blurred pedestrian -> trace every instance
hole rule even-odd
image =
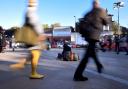
[[[76,70],[74,76],[74,81],[84,81],[88,80],[88,78],[84,76],[83,75],[84,70],[86,67],[90,56],[91,57],[92,57],[95,62],[96,63],[98,72],[101,73],[102,71],[103,66],[98,59],[97,55],[96,54],[95,46],[96,44],[99,40],[100,35],[103,29],[103,25],[107,25],[107,15],[105,10],[101,8],[98,1],[96,0],[93,1],[93,6],[92,10],[85,15],[83,19],[84,19],[85,25],[86,25],[84,29],[81,29],[79,30],[83,30],[82,34],[81,32],[80,32],[82,35],[86,40],[86,42],[87,40],[89,44],[86,52],[84,56]],[[87,32],[85,35],[85,32],[83,31],[87,30],[88,30],[88,34]],[[87,37],[86,34],[88,35]],[[86,48],[85,49],[86,51]]]
[[[120,49],[121,51],[125,51],[127,56],[128,53],[127,44],[127,35],[123,34],[122,33],[120,40]]]
[[[26,44],[29,50],[30,51],[28,57],[30,61],[31,59],[31,73],[29,77],[33,79],[39,79],[44,77],[44,75],[37,73],[37,68],[39,57],[40,57],[42,48],[41,49],[42,41],[43,41],[47,38],[46,37],[45,35],[40,35],[43,34],[43,30],[41,29],[41,25],[39,25],[36,12],[36,7],[37,3],[35,2],[38,0],[29,0],[29,2],[28,9],[25,16],[25,22],[23,26],[23,27],[27,27],[28,29],[25,29],[27,31],[29,29],[32,30],[37,34],[38,40],[37,38],[38,42],[37,44],[36,42],[36,45],[29,43],[31,44]],[[27,60],[25,59],[21,60],[19,63],[9,66],[12,68],[24,68],[24,64],[25,65]],[[29,34],[25,33],[23,33],[27,35]],[[35,39],[31,39],[31,41],[33,40]]]
[[[120,45],[119,42],[120,44],[120,39],[119,35],[115,35],[114,42],[115,40],[115,51],[118,55],[119,53],[120,49]]]
[[[108,44],[108,50],[111,51],[112,49],[112,40],[111,36],[108,36],[108,40],[107,38]]]
[[[126,36],[126,41],[127,47],[127,51],[126,55],[128,55],[128,33]]]

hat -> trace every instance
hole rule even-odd
[[[37,0],[29,0],[28,2],[28,6],[31,7],[33,7],[37,6],[38,3]]]
[[[93,3],[99,3],[99,0],[93,0]]]

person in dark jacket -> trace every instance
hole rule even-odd
[[[107,38],[108,44],[108,50],[111,51],[112,49],[112,40],[111,36],[108,36],[108,40]]]
[[[119,42],[120,44],[120,39],[119,35],[115,35],[114,42],[115,40],[115,51],[118,55],[119,54],[120,48]]]
[[[127,48],[126,46],[127,51],[126,55],[128,55],[128,35],[127,33],[126,40]]]
[[[63,60],[68,61],[69,59],[69,58],[71,51],[71,47],[69,47],[67,42],[65,42],[63,46],[62,57],[63,55]]]
[[[95,0],[93,2],[93,7],[91,11],[87,13],[84,17],[84,19],[88,24],[89,25],[85,27],[89,30],[88,37],[84,35],[84,34],[83,32],[83,37],[85,37],[85,40],[88,41],[89,44],[86,52],[84,56],[76,70],[74,76],[73,80],[76,81],[84,81],[88,80],[88,78],[84,76],[83,75],[84,70],[86,67],[90,56],[91,57],[93,58],[95,62],[99,73],[101,73],[103,68],[103,67],[99,60],[98,59],[97,55],[96,54],[95,46],[96,44],[99,40],[100,35],[103,29],[103,25],[107,25],[108,19],[107,21],[107,16],[106,11],[99,6],[99,2]],[[86,51],[86,48],[85,49]]]

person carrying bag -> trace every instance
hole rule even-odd
[[[22,28],[16,31],[14,37],[15,35],[15,41],[17,42],[26,44],[27,48],[28,47],[29,52],[28,56],[29,56],[28,58],[30,59],[24,59],[19,62],[19,63],[9,66],[12,68],[24,68],[25,63],[26,65],[27,60],[30,60],[31,62],[31,72],[29,78],[34,79],[39,79],[44,77],[44,75],[38,73],[37,70],[38,61],[40,57],[41,53],[41,50],[45,48],[46,48],[45,45],[44,41],[46,40],[46,36],[43,31],[43,29],[42,29],[40,24],[38,22],[36,11],[36,7],[37,3],[35,2],[38,0],[29,0],[29,2],[27,10],[25,17],[25,22]]]

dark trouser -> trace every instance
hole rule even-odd
[[[119,43],[116,43],[115,46],[115,50],[117,54],[121,51],[120,50]]]
[[[127,41],[127,47],[126,45],[127,52],[127,56],[128,54],[128,43]]]
[[[90,57],[92,57],[94,59],[94,63],[95,62],[98,69],[102,66],[98,59],[96,54],[95,47],[96,41],[94,40],[89,40],[89,45],[85,54],[78,67],[76,70],[75,75],[74,73],[74,77],[77,77],[82,76],[83,73],[85,68],[86,68],[89,58]],[[86,48],[85,49],[86,51]]]
[[[0,54],[3,50],[3,47],[1,45],[0,48]]]
[[[109,51],[111,51],[111,49],[112,43],[109,43]]]

